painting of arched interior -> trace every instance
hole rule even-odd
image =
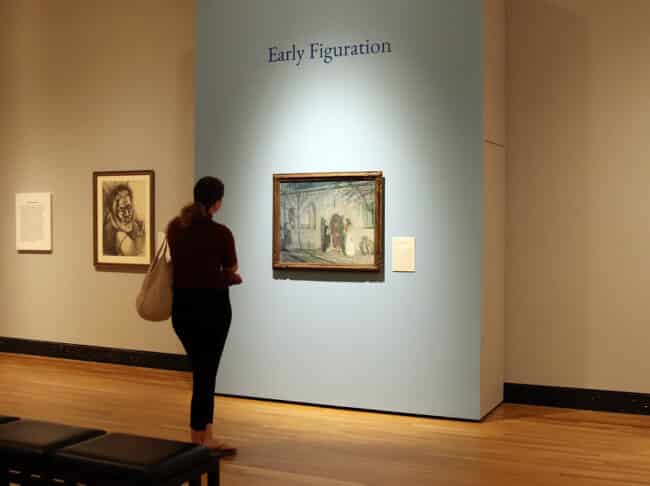
[[[276,263],[292,266],[303,264],[311,266],[374,266],[379,263],[376,257],[377,252],[380,209],[381,186],[382,178],[375,173],[360,173],[356,175],[335,176],[324,174],[311,176],[301,180],[299,176],[276,176],[275,227]]]

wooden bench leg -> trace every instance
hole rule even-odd
[[[208,486],[219,486],[220,482],[220,468],[219,461],[217,461],[216,466],[214,470],[208,472]]]
[[[43,473],[39,472],[34,474],[30,473],[26,473],[25,486],[43,486],[49,484],[47,476]]]
[[[13,483],[18,484],[22,484],[22,481],[24,481],[24,477],[21,472],[15,470],[10,467],[8,467],[4,470],[6,475],[6,481],[3,476],[2,486],[6,486]]]

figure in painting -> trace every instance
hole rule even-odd
[[[352,226],[350,218],[346,218],[344,229],[344,253],[346,256],[353,257],[355,254],[354,240],[352,234],[352,230],[351,232]]]
[[[364,235],[361,239],[359,246],[359,250],[361,255],[371,255],[374,251],[374,247],[373,243],[368,237]]]
[[[130,186],[126,184],[117,184],[108,194],[104,211],[103,250],[105,255],[120,256],[140,256],[144,254],[145,238],[145,229],[144,222],[137,218],[134,206],[133,192]]]
[[[292,241],[291,234],[291,230],[289,227],[289,223],[285,222],[283,226],[282,231],[281,246],[283,250],[286,250],[290,248]]]
[[[342,216],[338,214],[333,214],[330,221],[331,240],[331,244],[333,249],[340,253],[343,251],[343,220]]]
[[[325,218],[321,218],[321,248],[322,252],[327,252],[329,247],[331,238],[329,226]]]
[[[289,209],[289,214],[288,218],[289,222],[289,226],[292,228],[296,228],[296,209],[292,207],[290,208]]]

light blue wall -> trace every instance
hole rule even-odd
[[[481,0],[197,0],[196,105],[196,176],[216,175],[226,182],[226,195],[220,219],[235,233],[245,285],[232,290],[234,320],[216,385],[219,393],[378,410],[473,419],[479,418],[480,382],[482,205],[482,139]],[[272,269],[272,173],[293,172],[360,171],[383,170],[386,181],[385,214],[386,272],[381,276],[328,273],[274,273]],[[341,58],[328,65],[314,61],[301,65],[267,63],[269,46],[307,45],[313,41],[337,43],[358,42],[366,39],[392,42],[392,55]],[[390,273],[391,236],[417,237],[417,274]]]

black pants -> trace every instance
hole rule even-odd
[[[193,391],[191,405],[191,428],[195,430],[204,430],[207,424],[213,423],[214,405],[214,396],[216,376],[230,326],[232,314],[228,290],[204,289],[175,289],[172,312],[173,327],[183,345],[191,363],[193,379]]]

